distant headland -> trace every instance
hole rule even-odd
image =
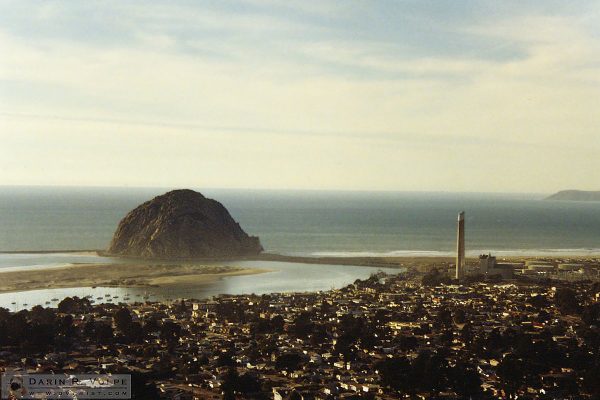
[[[556,193],[546,198],[545,200],[568,201],[600,201],[600,191],[593,191],[571,190],[564,190]]]

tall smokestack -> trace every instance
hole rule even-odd
[[[464,211],[458,214],[457,239],[457,248],[456,265],[455,278],[458,280],[462,280],[465,275],[465,215]]]

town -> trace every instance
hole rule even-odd
[[[425,274],[412,269],[394,276],[378,273],[340,289],[313,293],[286,293],[263,295],[222,295],[201,301],[183,300],[170,303],[91,304],[89,299],[65,298],[56,309],[37,307],[15,313],[0,309],[0,365],[4,371],[19,371],[26,373],[125,373],[133,375],[133,399],[389,399],[406,398],[595,398],[600,395],[600,381],[596,378],[600,362],[600,283],[582,280],[532,279],[526,276],[499,282],[487,276],[463,282],[446,281],[448,276],[434,268]]]

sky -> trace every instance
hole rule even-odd
[[[552,192],[563,189],[600,190],[600,1],[517,0],[395,1],[220,0],[216,1],[51,1],[5,0],[0,3],[0,185],[57,185],[362,190],[505,192]]]

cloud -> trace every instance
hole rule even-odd
[[[449,190],[553,190],[565,186],[592,186],[592,173],[581,176],[581,171],[599,169],[595,155],[600,148],[596,133],[600,118],[597,113],[600,59],[599,40],[588,17],[527,15],[457,25],[453,21],[438,29],[451,31],[455,38],[470,37],[462,47],[478,43],[463,53],[435,52],[436,43],[424,43],[428,50],[415,49],[414,40],[400,41],[360,34],[348,37],[348,28],[322,24],[328,9],[304,10],[304,17],[295,19],[287,11],[266,2],[250,2],[247,10],[192,9],[182,6],[120,6],[112,23],[127,40],[103,42],[72,35],[68,29],[43,38],[8,29],[0,32],[0,115],[4,170],[13,174],[3,182],[51,182],[92,180],[98,184],[114,182],[172,186],[169,180],[196,183],[196,171],[202,171],[203,185],[218,186],[296,187]],[[51,21],[66,18],[64,8],[49,7],[35,18]],[[520,50],[516,57],[491,57],[503,47]],[[342,19],[363,27],[348,10]],[[482,43],[490,44],[483,55],[478,51]],[[27,159],[27,169],[18,169],[22,159]]]

